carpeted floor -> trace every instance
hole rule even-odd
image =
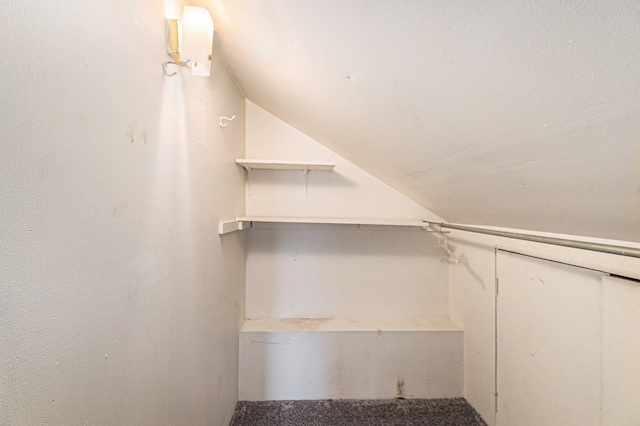
[[[398,426],[403,425],[448,426],[486,426],[486,424],[464,398],[448,399],[370,400],[325,400],[303,401],[240,401],[237,405],[230,426]]]

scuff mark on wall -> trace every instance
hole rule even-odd
[[[254,341],[250,342],[253,344],[257,343],[261,344],[276,345],[289,345],[292,343],[288,342],[276,342],[258,341]]]
[[[129,141],[133,144],[135,141],[135,136],[136,124],[134,121],[128,128],[126,132],[126,136]]]
[[[400,376],[397,381],[396,390],[396,399],[405,399],[405,386],[404,377]]]

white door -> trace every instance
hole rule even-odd
[[[606,276],[603,279],[603,415],[603,426],[640,426],[640,283],[636,281]]]
[[[640,282],[611,277],[605,273],[502,251],[496,253],[498,285],[496,314],[497,398],[497,424],[501,426],[570,426],[575,425],[640,426]]]
[[[602,273],[511,253],[497,251],[498,290],[497,301],[497,424],[501,426],[569,426],[573,425],[590,426],[601,424],[602,297]]]

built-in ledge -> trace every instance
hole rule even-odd
[[[352,332],[357,331],[366,332],[429,331],[463,332],[463,330],[452,322],[449,318],[444,317],[440,318],[246,318],[240,332],[274,332],[329,331],[343,331]]]

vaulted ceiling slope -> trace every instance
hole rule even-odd
[[[408,0],[208,0],[216,25],[216,42],[247,98],[365,169],[450,222],[508,227],[640,242],[640,3],[635,0],[514,1]]]

